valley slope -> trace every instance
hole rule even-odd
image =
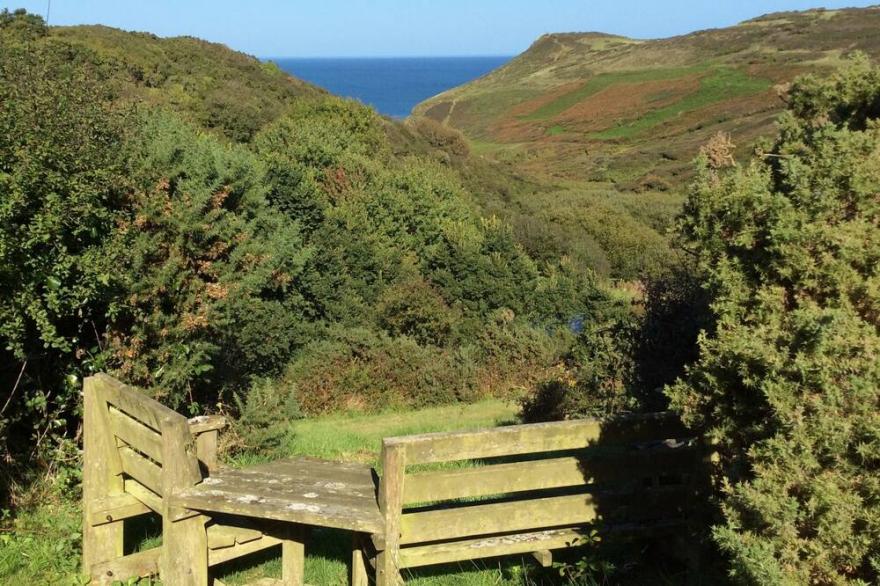
[[[743,152],[758,136],[771,134],[773,121],[783,106],[776,87],[803,73],[827,71],[853,51],[862,51],[876,58],[880,53],[880,6],[866,9],[824,10],[769,14],[730,28],[702,31],[670,39],[638,40],[597,33],[544,34],[523,54],[485,77],[437,96],[418,106],[414,112],[463,131],[479,153],[510,162],[532,175],[548,178],[610,182],[625,189],[665,188],[690,172],[690,163],[701,144],[718,131],[730,132]]]

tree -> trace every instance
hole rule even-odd
[[[667,393],[687,424],[703,431],[718,453],[724,523],[714,529],[715,540],[731,560],[731,576],[745,584],[865,584],[880,581],[880,261],[880,71],[858,56],[842,71],[826,81],[807,76],[793,83],[775,144],[740,168],[731,161],[729,140],[714,140],[699,158],[699,171],[678,226],[682,239],[698,254],[711,297],[716,329],[701,335],[699,359]]]

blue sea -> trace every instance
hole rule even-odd
[[[356,99],[375,108],[380,113],[391,117],[402,118],[408,116],[415,105],[446,90],[480,77],[508,62],[511,57],[490,57],[326,58],[271,58],[283,70],[293,75],[322,87],[335,94]]]

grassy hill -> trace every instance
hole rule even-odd
[[[702,31],[670,39],[638,40],[596,33],[566,33],[541,36],[526,52],[492,74],[432,98],[416,108],[416,114],[426,116],[463,131],[481,154],[512,162],[534,176],[613,183],[616,187],[636,190],[676,183],[689,173],[692,158],[710,135],[721,130],[732,134],[742,153],[758,136],[768,134],[782,105],[775,87],[802,73],[825,70],[839,63],[846,54],[857,50],[880,56],[880,7],[863,9],[821,10],[766,15],[730,28]]]

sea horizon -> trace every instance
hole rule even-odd
[[[374,108],[381,114],[398,119],[408,117],[416,105],[434,96],[483,76],[510,61],[514,56],[501,55],[471,56],[337,57],[276,57],[263,60],[273,62],[286,72],[341,96],[356,99]]]

